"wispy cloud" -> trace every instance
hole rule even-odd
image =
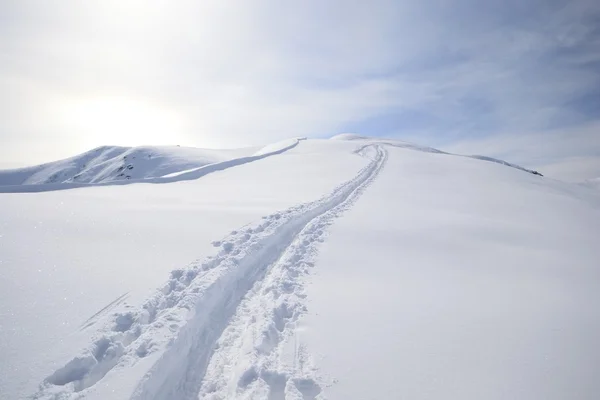
[[[465,154],[484,154],[504,159],[538,170],[547,176],[560,179],[574,181],[580,181],[600,177],[600,122],[592,122],[580,126],[533,132],[529,131],[518,131],[476,138],[466,138],[441,147],[445,150]]]
[[[435,2],[378,0],[370,2],[321,1],[287,2],[260,0],[231,4],[221,1],[108,1],[96,1],[0,2],[0,132],[2,158],[17,157],[26,162],[62,156],[99,144],[177,143],[204,146],[233,146],[263,143],[295,135],[323,136],[350,130],[364,134],[406,136],[418,141],[442,145],[504,135],[537,135],[560,128],[566,132],[599,120],[600,94],[600,7],[590,0],[521,2],[460,0]],[[564,152],[564,157],[576,157],[582,154]]]

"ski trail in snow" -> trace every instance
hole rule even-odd
[[[323,233],[324,227],[359,195],[362,189],[375,178],[385,161],[386,153],[381,147],[377,147],[377,157],[353,179],[340,187],[329,196],[291,211],[273,232],[245,250],[246,254],[234,264],[236,268],[228,268],[205,290],[194,306],[199,312],[183,327],[175,341],[140,385],[133,399],[197,399],[215,345],[228,326],[244,297],[257,282],[262,283],[268,273],[271,293],[274,298],[266,312],[271,312],[270,322],[279,333],[285,330],[286,319],[291,319],[299,314],[302,302],[292,300],[294,276],[298,277],[307,264],[302,259],[307,252],[313,252],[317,241]],[[275,371],[258,371],[250,368],[246,373],[246,381],[251,380],[255,372],[260,373],[263,380],[270,382],[271,392],[285,393],[288,377]],[[299,381],[296,385],[300,390],[318,392],[316,383]],[[269,337],[268,333],[262,347],[267,354],[269,347],[276,346],[277,333]],[[236,349],[231,349],[226,340],[222,351],[231,353],[225,363],[235,362]],[[284,299],[274,295],[280,290],[289,292],[290,301],[277,304]],[[251,317],[254,313],[260,311],[260,307],[255,307],[241,314]],[[286,281],[284,276],[277,282],[271,283],[275,276],[285,274],[291,279]],[[262,292],[255,296],[260,302]],[[274,289],[277,283],[282,284]],[[229,331],[236,330],[234,326]]]
[[[255,390],[257,381],[265,383],[267,398],[278,399],[295,394],[298,399],[312,399],[320,392],[320,386],[310,375],[310,360],[302,347],[294,348],[294,371],[282,371],[271,362],[285,343],[282,339],[291,335],[293,325],[304,311],[300,279],[312,264],[317,244],[322,238],[326,226],[355,200],[368,184],[374,180],[386,161],[387,153],[381,146],[373,145],[371,149],[363,148],[360,154],[372,160],[354,178],[337,187],[332,193],[314,202],[299,205],[265,217],[258,223],[233,232],[224,239],[212,243],[218,250],[217,254],[186,268],[172,271],[169,281],[138,309],[114,314],[105,330],[101,331],[91,346],[45,379],[33,399],[68,399],[85,397],[85,392],[108,374],[118,374],[142,360],[152,366],[139,383],[131,398],[137,400],[180,399],[196,399],[202,389],[221,390],[223,385],[213,375],[228,359],[230,364],[240,341],[247,336],[236,333],[240,327],[246,332],[264,332],[261,351],[241,374],[241,389]],[[264,301],[266,309],[256,309],[253,304]],[[215,358],[208,375],[207,368],[214,352]],[[256,314],[257,319],[248,321],[249,314]],[[275,332],[266,328],[275,326]]]
[[[376,175],[372,175],[345,200],[309,221],[284,251],[278,260],[267,269],[265,277],[257,281],[239,305],[234,316],[216,343],[215,350],[205,374],[199,396],[203,399],[300,399],[315,399],[322,389],[317,373],[303,344],[298,342],[299,320],[306,311],[304,287],[304,279],[316,261],[318,243],[323,241],[326,229],[342,212],[346,210]]]
[[[279,400],[292,399],[309,400],[316,399],[322,391],[323,383],[301,339],[301,318],[306,312],[304,285],[305,279],[316,260],[319,242],[323,242],[327,227],[357,199],[362,192],[376,177],[385,162],[386,152],[379,146],[371,144],[359,147],[355,153],[371,160],[376,167],[344,199],[313,218],[301,229],[275,262],[267,267],[263,278],[257,280],[238,305],[236,311],[214,346],[214,352],[203,376],[199,394],[195,396],[180,397],[186,399],[259,399]]]

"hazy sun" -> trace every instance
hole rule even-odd
[[[176,113],[142,101],[121,97],[100,97],[78,101],[70,104],[65,110],[64,121],[70,130],[77,130],[81,134],[80,139],[95,145],[99,143],[110,145],[156,145],[177,144],[182,137],[182,120]]]

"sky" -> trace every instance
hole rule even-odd
[[[183,145],[215,148],[260,145],[295,136],[326,137],[345,132],[397,138],[450,151],[499,157],[567,181],[600,177],[600,3],[596,0],[553,1],[479,0],[396,1],[312,0],[297,1],[277,0],[180,0],[176,2],[149,0],[58,1],[0,0],[0,168],[23,166],[71,156],[101,145]]]

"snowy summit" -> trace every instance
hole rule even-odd
[[[179,147],[101,147],[75,157],[32,167],[0,171],[0,367],[0,398],[49,400],[286,399],[594,399],[600,391],[598,337],[600,333],[600,192],[597,184],[570,184],[544,177],[538,172],[491,157],[454,154],[397,140],[342,134],[330,140],[297,138],[258,148],[219,151]]]

